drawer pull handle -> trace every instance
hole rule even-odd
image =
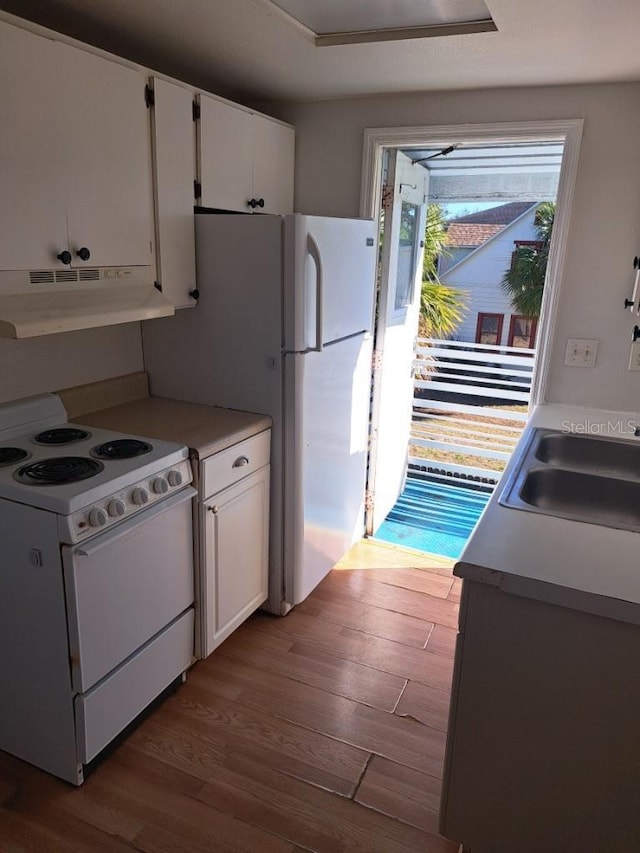
[[[247,456],[239,456],[234,462],[232,467],[234,468],[243,467],[249,464],[250,460]]]

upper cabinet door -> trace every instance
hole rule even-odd
[[[153,126],[158,278],[164,294],[177,307],[195,306],[195,301],[189,293],[196,289],[195,263],[194,181],[196,172],[195,153],[195,128],[193,120],[193,92],[183,87],[154,77],[153,84],[154,93]]]
[[[139,72],[69,46],[58,44],[63,81],[57,96],[64,101],[64,143],[67,160],[67,209],[69,244],[74,266],[122,266],[148,265],[152,263],[153,218],[152,205],[150,123],[144,96],[146,77]],[[84,260],[76,254],[83,248],[89,250],[89,258]]]
[[[199,138],[201,206],[250,212],[249,202],[252,198],[252,168],[253,156],[252,133],[252,115],[248,112],[202,94],[200,100]]]
[[[280,214],[293,213],[294,176],[294,155],[295,133],[292,128],[259,115],[253,115],[254,160],[253,165],[253,195],[257,200],[264,199],[264,207],[261,212]]]
[[[64,98],[58,73],[56,45],[52,42],[0,21],[0,269],[11,270],[64,268],[56,256],[67,248],[67,229],[65,213],[63,162],[58,128],[64,106]]]

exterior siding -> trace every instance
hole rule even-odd
[[[534,225],[535,207],[507,227],[497,235],[466,258],[457,266],[445,272],[441,277],[442,282],[466,292],[468,301],[463,321],[452,337],[456,340],[475,342],[478,313],[494,313],[504,315],[501,344],[507,345],[511,315],[515,313],[511,302],[504,294],[500,284],[505,271],[510,266],[515,240],[536,240],[536,233]]]

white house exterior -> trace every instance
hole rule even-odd
[[[511,262],[512,255],[517,245],[536,241],[535,216],[537,203],[515,203],[501,206],[457,219],[450,224],[449,231],[454,264],[445,258],[439,269],[441,282],[467,293],[467,305],[462,322],[452,336],[455,340],[527,347],[535,343],[535,323],[520,318],[501,286],[502,279]]]

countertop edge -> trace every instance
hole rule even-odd
[[[640,416],[631,412],[600,411],[546,403],[535,408],[517,447],[454,569],[457,576],[495,585],[504,591],[627,622],[640,624],[640,572],[638,558],[640,539],[637,533],[506,507],[498,502],[512,472],[517,465],[520,451],[529,439],[531,429],[538,427],[620,438],[633,438],[633,426],[640,422]]]
[[[640,607],[635,603],[544,581],[507,573],[461,561],[454,566],[454,575],[466,580],[474,581],[494,586],[505,593],[544,602],[550,604],[628,623],[640,625]]]

